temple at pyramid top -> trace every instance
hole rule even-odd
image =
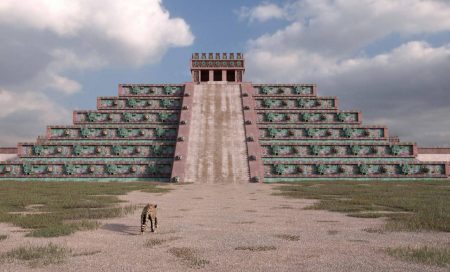
[[[192,53],[191,66],[192,81],[196,83],[212,81],[233,82],[242,82],[243,76],[245,69],[245,61],[242,53]]]

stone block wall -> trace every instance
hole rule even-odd
[[[295,85],[283,84],[248,84],[244,88],[248,95],[243,97],[243,104],[247,105],[246,112],[250,122],[248,128],[249,134],[253,125],[254,138],[248,146],[256,156],[249,157],[249,165],[256,164],[250,168],[264,170],[254,173],[259,175],[258,180],[267,182],[288,181],[299,181],[313,178],[407,178],[447,178],[450,174],[450,168],[448,162],[436,161],[430,161],[422,162],[417,159],[418,149],[415,143],[409,143],[401,142],[398,138],[394,141],[389,137],[387,128],[383,126],[363,125],[362,114],[358,111],[343,111],[339,109],[338,99],[334,97],[323,97],[317,96],[316,86],[312,84]]]
[[[48,126],[46,136],[38,138],[35,143],[19,143],[17,149],[17,159],[13,161],[0,161],[0,179],[23,178],[33,179],[58,178],[83,179],[87,178],[102,179],[140,179],[166,181],[170,180],[175,157],[176,159],[177,137],[179,133],[180,117],[182,115],[186,88],[184,84],[168,84],[164,85],[150,84],[121,84],[119,88],[119,97],[97,97],[97,110],[87,110],[73,111],[73,124],[65,126]]]

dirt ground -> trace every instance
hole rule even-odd
[[[94,231],[78,232],[71,236],[55,238],[27,238],[23,230],[4,224],[0,224],[0,233],[9,235],[7,239],[0,242],[0,254],[19,246],[31,244],[44,245],[50,242],[72,249],[72,256],[68,257],[65,263],[32,269],[21,263],[0,263],[0,271],[202,271],[418,271],[448,271],[444,268],[403,262],[386,255],[383,250],[387,247],[450,243],[450,233],[409,233],[405,232],[385,233],[372,233],[365,230],[379,228],[383,223],[382,219],[367,219],[353,218],[337,213],[301,209],[311,204],[311,200],[290,199],[272,195],[274,185],[258,184],[188,184],[183,185],[170,185],[176,190],[163,194],[135,192],[121,197],[133,204],[143,204],[149,201],[157,203],[159,210],[159,227],[156,233],[146,232],[143,236],[139,235],[140,226],[139,220],[140,210],[126,217],[104,220],[102,227]]]

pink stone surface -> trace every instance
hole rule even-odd
[[[185,83],[185,89],[184,94],[189,94],[189,96],[183,96],[182,108],[187,106],[187,110],[181,110],[180,117],[180,121],[183,120],[187,123],[185,124],[180,124],[178,130],[177,139],[181,137],[185,140],[181,141],[177,141],[175,152],[175,156],[181,156],[181,160],[174,160],[171,177],[179,177],[180,182],[185,182],[186,166],[186,162],[188,158],[188,152],[189,134],[191,126],[192,120],[192,108],[193,100],[195,95],[193,83]]]
[[[219,83],[203,83],[194,86],[194,98],[192,108],[192,115],[191,128],[189,133],[188,152],[188,159],[186,167],[186,181],[197,183],[247,183],[249,180],[249,175],[242,108],[242,104],[236,101],[240,101],[240,85],[231,83],[227,84]]]

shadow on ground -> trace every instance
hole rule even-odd
[[[101,227],[101,228],[107,230],[120,233],[131,235],[139,235],[140,233],[140,227],[138,226],[131,226],[123,224],[106,224]]]

